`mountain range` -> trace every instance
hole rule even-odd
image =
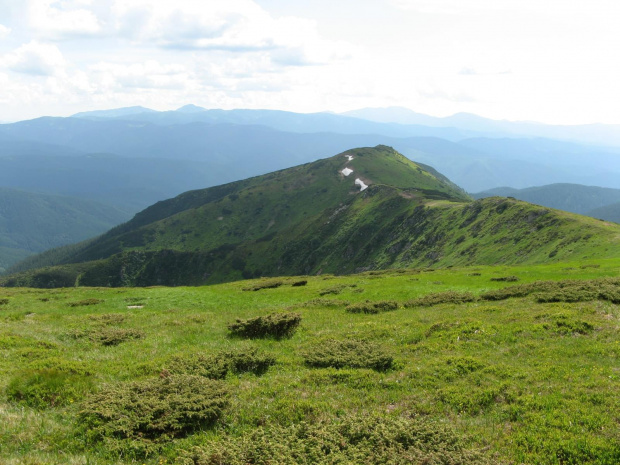
[[[209,110],[188,104],[175,111],[155,111],[141,106],[81,113],[67,118],[46,117],[0,126],[0,185],[25,193],[70,196],[101,203],[130,216],[156,202],[176,196],[184,192],[232,182],[321,159],[354,147],[389,145],[410,159],[432,167],[469,192],[478,192],[503,186],[519,189],[556,183],[589,185],[620,189],[620,148],[611,146],[613,139],[600,138],[593,144],[585,144],[588,138],[564,135],[571,128],[488,120],[474,115],[457,115],[447,118],[436,118],[401,109],[367,109],[345,114],[321,113],[305,114],[268,110]],[[9,246],[0,250],[0,262],[9,266],[25,255]],[[607,219],[618,219],[618,210],[603,204],[607,210],[590,214]],[[543,205],[584,213],[589,212],[538,201]],[[605,126],[604,130],[613,132],[614,127]],[[563,139],[550,139],[554,134]]]
[[[93,240],[43,254],[21,263],[20,272],[3,280],[4,285],[51,287],[80,285],[103,286],[191,285],[213,283],[260,276],[347,273],[392,267],[425,267],[473,264],[516,264],[615,256],[620,236],[620,226],[511,199],[495,197],[474,201],[461,189],[432,168],[412,161],[387,146],[349,150],[329,158],[245,180],[190,192],[155,204],[136,215],[132,220]]]

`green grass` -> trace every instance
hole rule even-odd
[[[62,463],[107,465],[125,463],[208,463],[209,451],[233,450],[225,463],[270,452],[300,454],[299,444],[313,436],[333,445],[359,437],[361,442],[339,448],[345,463],[355,463],[350,454],[370,454],[365,442],[378,439],[350,432],[349,418],[373,420],[399,439],[385,447],[393,459],[427,450],[423,440],[419,449],[402,449],[400,428],[421,430],[420,437],[438,437],[442,448],[453,441],[464,456],[480,454],[491,463],[590,464],[617,464],[620,458],[620,306],[609,301],[543,302],[535,294],[497,301],[453,299],[469,291],[475,298],[489,291],[546,280],[588,280],[619,276],[620,259],[528,266],[480,266],[463,268],[373,271],[344,277],[325,275],[305,278],[306,286],[291,286],[297,279],[281,278],[285,284],[255,292],[243,290],[260,285],[260,280],[201,287],[101,288],[42,289],[0,288],[0,299],[9,299],[0,309],[0,462],[10,464]],[[131,414],[140,419],[141,406],[152,387],[171,376],[185,376],[183,383],[200,373],[203,361],[210,362],[225,355],[251,369],[225,368],[219,382],[230,397],[217,416],[179,414],[163,426],[126,430],[117,416],[112,424],[101,424],[83,409],[93,412],[93,399],[131,399]],[[242,339],[229,335],[228,326],[237,320],[290,312],[301,314],[301,325],[290,338]],[[360,305],[368,302],[397,301],[398,309],[374,314],[346,312],[347,305]],[[141,334],[112,346],[102,343],[99,334]],[[55,397],[36,396],[32,403],[14,392],[47,388]],[[363,363],[374,357],[368,347],[392,359],[389,367]],[[87,382],[77,388],[60,395],[67,381],[74,378]],[[179,359],[195,371],[174,371]],[[490,280],[515,275],[518,283]],[[372,456],[371,463],[381,463],[387,456]],[[316,443],[308,443],[304,450],[317,452]],[[188,400],[182,404],[188,413],[195,407]],[[159,413],[148,410],[148,418],[159,418]],[[405,307],[406,302],[433,302]],[[307,363],[309,354],[322,362]],[[97,305],[68,305],[88,301]],[[339,344],[333,341],[352,341],[356,344]],[[420,298],[439,293],[439,298]],[[159,403],[177,401],[167,397]],[[321,296],[328,289],[339,291]]]

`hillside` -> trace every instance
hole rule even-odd
[[[71,197],[49,195],[5,188],[0,188],[0,273],[18,261],[30,255],[49,249],[76,242],[98,235],[128,219],[129,213],[115,208],[92,201]]]
[[[471,202],[463,192],[431,168],[410,161],[389,147],[379,146],[375,148],[354,149],[324,160],[234,183],[187,193],[149,207],[129,222],[114,229],[94,241],[79,245],[35,258],[28,263],[28,268],[62,264],[59,268],[27,272],[5,279],[4,285],[54,286],[79,284],[96,286],[204,284],[260,276],[330,273],[348,273],[392,267],[533,263],[583,258],[616,257],[620,226],[508,199],[492,198]],[[358,179],[367,187],[361,190]]]
[[[509,196],[535,204],[553,208],[586,215],[613,221],[613,219],[605,216],[590,215],[591,211],[620,201],[620,189],[615,189],[573,184],[560,183],[521,189],[516,189],[508,187],[501,187],[473,194],[471,195],[477,199],[494,196]]]
[[[330,275],[246,281],[201,287],[85,288],[46,290],[0,288],[0,393],[0,462],[8,464],[77,464],[118,465],[128,463],[151,465],[393,464],[478,465],[538,464],[543,465],[617,465],[620,461],[620,323],[620,259],[568,262],[535,266],[482,266],[436,270],[385,270],[340,277]],[[258,317],[266,329],[253,335],[234,333],[227,328]],[[270,335],[277,322],[293,322],[281,337]]]

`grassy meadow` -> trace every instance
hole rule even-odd
[[[271,278],[200,287],[0,289],[0,464],[231,464],[244,463],[615,464],[620,463],[620,272],[620,259],[532,266],[480,266],[443,269],[391,270],[354,275]],[[232,334],[227,326],[272,313],[293,315],[299,323],[277,337],[248,337],[249,332]],[[532,284],[540,281],[556,281],[562,284]]]

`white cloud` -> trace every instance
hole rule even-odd
[[[154,60],[150,60],[145,62],[126,65],[114,63],[100,63],[91,67],[90,71],[91,79],[101,91],[130,92],[141,89],[183,89],[187,87],[190,79],[190,74],[184,66],[176,64],[162,64]]]
[[[0,66],[15,72],[33,75],[45,76],[49,76],[61,73],[66,65],[66,61],[57,46],[36,41],[32,41],[21,46],[12,52],[0,58]]]
[[[0,39],[1,39],[8,36],[11,32],[11,29],[1,24],[0,25]]]
[[[92,2],[87,0],[64,0],[60,1],[48,0],[28,0],[28,11],[29,25],[38,35],[48,39],[67,39],[81,37],[98,36],[104,32],[104,28],[92,7]]]
[[[115,3],[112,9],[118,32],[138,43],[156,45],[164,48],[226,52],[231,53],[268,52],[276,64],[297,66],[321,63],[348,56],[343,43],[335,44],[320,38],[315,21],[293,17],[274,18],[252,0],[178,0],[174,2],[158,0],[122,0]]]

